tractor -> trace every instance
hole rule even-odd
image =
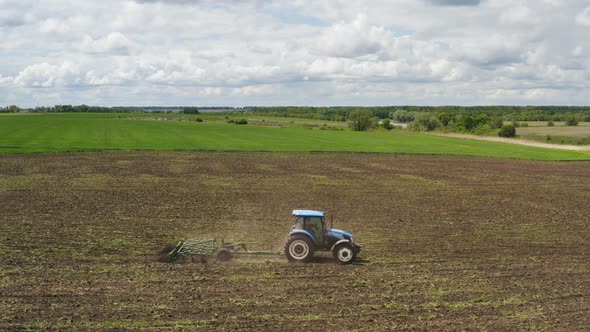
[[[295,223],[292,227],[285,245],[284,254],[290,262],[309,262],[312,258],[316,250],[326,251],[330,251],[340,264],[349,264],[353,262],[361,249],[361,246],[353,241],[352,234],[341,230],[327,228],[324,216],[324,212],[311,210],[293,210],[292,214],[296,219]]]

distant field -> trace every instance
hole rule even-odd
[[[538,160],[590,160],[590,152],[566,151],[426,135],[395,131],[353,132],[345,129],[345,123],[318,120],[248,117],[249,125],[238,125],[225,122],[238,119],[242,116],[230,116],[226,119],[224,114],[207,114],[199,115],[205,122],[186,121],[198,116],[184,116],[185,121],[178,121],[180,117],[171,115],[89,114],[69,114],[4,115],[0,117],[0,153],[34,153],[113,150],[192,150],[215,151],[336,152],[372,152],[414,154],[463,155]]]
[[[548,125],[548,121],[520,121],[521,124],[524,123],[528,124],[528,126],[533,127],[547,127]],[[565,122],[554,121],[554,126],[557,127],[565,127]],[[579,126],[583,126],[590,127],[590,122],[581,122],[577,125]]]
[[[558,136],[581,137],[590,137],[590,122],[583,122],[576,126],[566,126],[562,123],[555,123],[555,126],[551,127],[546,126],[541,126],[538,123],[530,124],[534,122],[528,122],[530,127],[523,127],[517,128],[517,135],[547,135]]]
[[[554,122],[555,126],[549,127],[546,122],[538,121],[526,122],[529,127],[521,127],[517,128],[517,135],[524,139],[555,144],[582,145],[590,145],[590,122],[581,122],[576,126],[565,126],[565,122]]]

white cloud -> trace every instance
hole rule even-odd
[[[11,77],[5,77],[1,75],[0,76],[0,87],[4,86],[8,86],[9,85],[13,82],[13,78]]]
[[[39,31],[42,33],[65,33],[69,31],[70,27],[66,22],[55,19],[47,19],[40,23]]]
[[[93,39],[90,35],[85,35],[80,47],[83,52],[98,53],[128,54],[132,46],[131,41],[120,32],[111,32],[106,36],[101,38]]]
[[[379,53],[389,42],[393,40],[393,35],[381,27],[370,25],[366,15],[359,14],[352,22],[340,22],[328,28],[318,40],[315,46],[317,53],[340,57],[354,57]]]
[[[44,62],[45,63],[34,64],[27,67],[22,71],[18,75],[13,81],[18,85],[24,87],[41,87],[46,88],[58,86],[71,85],[80,84],[79,73],[79,68],[77,64],[70,62],[65,62],[60,65],[54,65]]]
[[[274,90],[273,86],[269,85],[263,85],[259,86],[248,86],[237,88],[232,89],[231,94],[232,95],[237,96],[241,96],[264,95],[268,95],[273,94]]]
[[[522,4],[519,4],[513,7],[507,9],[501,14],[500,19],[501,22],[510,24],[517,23],[534,23],[538,18],[534,16],[534,14],[529,7]]]
[[[590,7],[588,7],[586,8],[576,16],[575,20],[577,25],[583,26],[590,27]]]

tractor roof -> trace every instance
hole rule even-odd
[[[323,211],[307,210],[293,210],[292,215],[298,217],[324,217],[324,213]]]

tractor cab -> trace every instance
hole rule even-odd
[[[310,261],[315,250],[331,251],[341,264],[346,264],[352,263],[360,249],[360,245],[353,243],[352,234],[341,230],[333,229],[328,229],[325,222],[324,212],[312,210],[293,210],[292,215],[296,218],[295,223],[292,227],[285,248],[285,254],[290,261],[297,261],[306,262]]]
[[[296,217],[296,221],[291,230],[304,230],[312,234],[312,238],[316,244],[324,244],[324,240],[326,233],[325,221],[324,217],[324,213],[319,211],[301,210],[295,210],[292,214]]]

